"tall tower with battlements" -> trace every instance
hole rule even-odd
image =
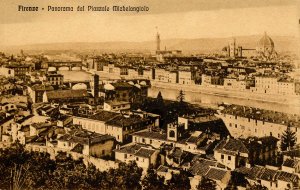
[[[156,51],[160,51],[160,35],[157,31],[156,39],[156,43],[157,47],[156,46]]]

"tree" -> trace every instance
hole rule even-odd
[[[267,190],[269,189],[264,186],[257,184],[251,186],[247,188],[245,189],[247,190]]]
[[[157,96],[156,101],[159,103],[163,103],[164,101],[162,96],[161,91],[159,91]]]
[[[202,178],[198,186],[197,187],[198,190],[216,190],[216,182],[205,177],[202,177]]]
[[[173,190],[188,190],[192,187],[190,185],[190,180],[189,180],[187,172],[183,171],[179,171],[181,172],[178,174],[172,174],[172,178],[169,180],[167,182],[168,189]]]
[[[141,188],[140,182],[142,173],[142,169],[138,167],[136,163],[124,164],[126,163],[120,163],[118,169],[111,169],[108,171],[101,172],[94,166],[90,164],[86,166],[82,159],[75,160],[70,156],[65,153],[58,154],[55,161],[50,159],[50,155],[47,153],[33,152],[26,151],[23,145],[17,143],[10,147],[5,149],[0,149],[0,189],[12,189],[16,190],[27,189],[53,190],[51,189],[84,189],[88,190],[105,189],[131,189],[136,190]]]
[[[183,103],[185,99],[185,95],[183,91],[184,90],[180,90],[178,96],[177,95],[177,100],[179,103]]]
[[[288,125],[286,130],[283,132],[281,140],[281,150],[284,151],[289,150],[294,147],[294,146],[296,143],[296,133],[292,131],[291,132],[290,125]]]
[[[105,174],[105,178],[103,181],[104,189],[130,189],[132,190],[141,189],[140,181],[142,174],[142,169],[138,167],[136,163],[132,162],[128,164],[122,163],[120,163],[118,168],[116,169],[111,169],[106,173]]]
[[[166,190],[167,188],[167,187],[164,183],[164,178],[157,175],[156,171],[153,169],[148,169],[147,174],[144,178],[141,183],[142,183],[143,190]]]

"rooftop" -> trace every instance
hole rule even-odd
[[[220,110],[222,114],[226,114],[253,119],[262,121],[267,122],[273,123],[286,125],[290,124],[291,126],[300,127],[300,115],[283,113],[275,111],[266,110],[257,108],[244,106],[234,105],[224,105],[220,106],[221,110]]]
[[[144,147],[140,148],[135,154],[135,156],[148,158],[152,156],[155,152],[155,150],[153,149],[142,148]]]
[[[36,84],[32,86],[31,85],[31,89],[35,91],[50,91],[55,89],[51,86],[40,84]]]
[[[209,169],[205,176],[210,179],[211,179],[215,180],[220,181],[229,173],[231,172],[228,170],[223,169],[214,167],[209,167]]]
[[[74,130],[76,131],[72,131],[70,134],[66,134],[60,137],[58,140],[61,141],[76,143],[78,143],[84,145],[91,145],[100,143],[104,142],[108,140],[112,140],[115,138],[109,135],[103,135],[95,133],[93,133],[85,131],[80,131]]]
[[[88,97],[88,93],[86,89],[82,89],[80,90],[59,90],[51,91],[47,92],[47,94],[48,100],[53,99],[61,99],[78,98],[83,98]]]
[[[216,166],[218,165],[217,161],[210,160],[202,158],[198,158],[198,156],[194,156],[196,157],[192,160],[191,165],[190,169],[189,167],[190,172],[194,175],[198,175],[202,176],[206,174],[210,168],[210,166]]]
[[[293,168],[295,168],[298,164],[299,166],[300,161],[295,159],[288,158],[283,162],[282,166]]]
[[[108,101],[104,102],[112,106],[124,105],[125,104],[130,104],[130,102],[124,101]]]
[[[115,117],[110,120],[109,120],[105,123],[108,125],[114,126],[121,127],[133,126],[140,123],[143,123],[149,120],[145,118],[141,118],[141,117],[136,115],[132,115],[128,116],[119,115]]]
[[[147,158],[151,157],[155,152],[156,150],[152,148],[148,148],[147,146],[138,144],[132,144],[134,145],[125,146],[119,149],[116,149],[115,152],[125,153],[134,155],[138,157],[142,157]]]
[[[249,153],[248,149],[246,147],[242,141],[238,139],[234,139],[230,138],[231,139],[225,139],[221,140],[221,142],[216,146],[215,150],[221,152],[226,153],[224,154],[236,155],[240,153]]]
[[[148,138],[161,140],[166,141],[167,139],[167,134],[163,133],[155,132],[145,131],[141,131],[139,132],[133,133],[132,135],[143,137],[147,137]]]
[[[260,179],[268,181],[274,181],[281,180],[287,182],[291,182],[293,183],[299,180],[299,178],[297,175],[297,174],[288,173],[283,171],[270,169],[262,166],[255,166],[251,168],[246,168],[244,167],[236,169],[236,171],[241,173],[246,174],[247,177],[251,179],[257,180]]]

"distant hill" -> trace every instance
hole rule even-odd
[[[54,43],[36,44],[17,46],[13,46],[2,48],[0,50],[3,49],[10,51],[19,51],[21,48],[25,51],[56,51],[69,50],[78,51],[115,52],[154,52],[156,46],[155,41],[135,42],[128,42],[120,41],[118,42],[85,42],[63,43]],[[183,53],[209,53],[219,51],[225,46],[227,45],[231,38],[201,38],[197,39],[162,39],[161,45],[161,49],[164,49],[165,47],[170,50],[173,49],[179,49],[183,51]],[[277,36],[271,36],[274,42],[276,51],[280,52],[285,51],[289,51],[294,52],[298,50],[297,38],[293,37]],[[255,35],[251,36],[236,36],[236,43],[244,48],[255,48],[259,40],[263,36]]]

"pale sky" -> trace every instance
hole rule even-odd
[[[96,0],[39,0],[0,0],[0,45],[17,45],[41,43],[68,42],[92,42],[115,41],[145,41],[154,40],[156,31],[155,27],[158,27],[162,39],[177,38],[195,38],[240,36],[258,34],[262,34],[265,30],[269,35],[290,36],[299,36],[299,7],[296,6],[296,1],[269,0],[245,0],[241,1],[233,0],[184,0],[167,0],[163,3],[158,3],[158,0]],[[29,6],[33,5],[46,8],[50,5],[72,6],[76,9],[77,5],[111,6],[112,5],[136,5],[149,6],[150,10],[148,13],[128,13],[106,12],[49,12],[45,11],[35,12],[17,12],[17,5]]]

